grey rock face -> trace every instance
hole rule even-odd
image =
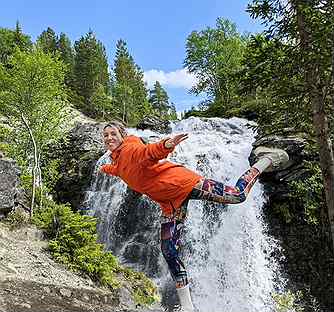
[[[69,202],[74,208],[79,208],[84,198],[84,194],[88,187],[89,187],[92,174],[96,161],[104,152],[103,142],[101,133],[102,133],[103,124],[99,123],[82,123],[84,124],[79,124],[71,131],[68,142],[62,145],[59,150],[55,154],[55,158],[61,158],[61,165],[60,169],[61,173],[61,178],[55,187],[57,195],[59,201],[64,202]]]
[[[20,174],[19,169],[14,161],[10,159],[1,157],[0,160],[0,216],[5,214],[9,211],[15,206],[15,202],[20,192],[18,188],[19,184],[19,176]]]
[[[149,117],[145,117],[142,121],[138,123],[137,128],[143,130],[148,129],[159,132],[160,133],[166,133],[166,134],[171,132],[171,129],[169,125],[169,122],[165,120],[160,120],[159,118],[152,116],[147,116]]]

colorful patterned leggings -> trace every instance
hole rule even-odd
[[[184,265],[180,258],[182,232],[184,228],[184,224],[188,202],[190,199],[199,200],[204,200],[227,204],[236,204],[244,201],[259,176],[259,172],[256,168],[252,167],[241,176],[236,183],[235,187],[227,186],[220,182],[210,179],[203,179],[195,186],[176,214],[167,222],[163,222],[161,225],[161,249],[164,257],[168,265],[171,274],[176,283],[177,288],[188,284],[188,279],[186,270]]]

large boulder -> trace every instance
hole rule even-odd
[[[307,171],[304,167],[303,160],[310,160],[314,159],[314,155],[310,154],[305,147],[307,146],[307,140],[302,136],[290,135],[286,136],[274,135],[269,135],[257,139],[253,144],[253,149],[249,158],[250,164],[255,163],[255,158],[254,151],[256,147],[261,146],[279,148],[285,150],[289,156],[289,162],[285,165],[283,170],[278,170],[271,173],[263,173],[261,176],[261,180],[265,183],[266,191],[271,201],[275,202],[283,200],[284,201],[289,195],[289,182],[299,180],[305,178]]]
[[[20,180],[19,179],[20,173],[19,169],[14,160],[4,157],[1,153],[0,158],[0,218],[3,218],[16,204],[19,197],[21,193],[19,188],[19,184]]]
[[[57,197],[58,200],[65,203],[68,202],[75,208],[80,208],[84,199],[85,192],[89,187],[97,159],[105,152],[103,145],[102,134],[103,124],[94,122],[86,123],[79,123],[70,132],[67,142],[62,145],[54,155],[57,158],[61,158],[61,165],[60,167],[61,177],[55,188]]]
[[[166,134],[171,133],[172,130],[171,129],[169,121],[165,120],[162,120],[154,116],[148,116],[146,117],[145,117],[138,123],[137,128],[143,130],[147,129],[161,133]]]

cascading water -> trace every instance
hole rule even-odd
[[[256,182],[246,201],[242,204],[225,206],[201,201],[190,201],[188,208],[188,217],[186,225],[184,257],[191,281],[192,294],[195,308],[203,312],[258,312],[275,311],[271,294],[284,286],[274,260],[268,256],[278,247],[276,242],[266,235],[265,225],[261,216],[261,210],[265,200],[261,184]],[[100,221],[98,229],[102,240],[108,248],[118,255],[123,262],[136,266],[158,280],[159,286],[164,287],[166,280],[170,278],[159,251],[159,215],[157,206],[148,199],[128,190],[125,184],[116,178],[108,177],[98,174],[95,178],[91,188],[87,195],[86,206],[91,209],[91,213],[99,217]],[[189,138],[180,144],[171,156],[170,161],[180,163],[206,177],[221,181],[229,185],[234,185],[240,175],[249,168],[248,157],[251,151],[254,133],[245,119],[233,118],[228,120],[216,118],[202,120],[196,117],[174,123],[172,135],[178,133],[189,133]],[[140,131],[129,129],[130,134],[147,137],[154,136],[158,139],[165,137],[150,131]]]

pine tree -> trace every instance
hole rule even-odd
[[[0,63],[7,65],[9,58],[14,52],[17,48],[22,51],[27,51],[31,49],[32,43],[30,37],[22,33],[22,31],[18,21],[17,21],[15,30],[11,30],[6,28],[0,28]]]
[[[57,43],[58,39],[56,34],[53,29],[52,30],[49,26],[46,31],[43,31],[39,37],[37,39],[37,45],[46,53],[55,54],[57,50]]]
[[[161,84],[157,81],[156,81],[154,85],[154,86],[153,90],[150,90],[150,96],[149,101],[153,107],[154,111],[158,116],[162,118],[166,118],[168,114],[169,108],[170,110],[169,98],[166,91],[162,88]]]
[[[169,118],[170,120],[174,120],[178,119],[175,105],[172,101],[169,106]]]
[[[14,44],[22,51],[27,51],[31,48],[32,44],[30,40],[30,37],[22,33],[22,29],[18,21],[17,20],[15,30],[13,36],[14,34]]]
[[[83,99],[83,103],[77,103],[77,106],[90,115],[95,116],[97,112],[92,101],[92,97],[95,93],[98,87],[102,86],[103,89],[106,95],[110,94],[110,79],[108,69],[108,65],[105,48],[101,42],[97,40],[93,32],[90,30],[85,36],[81,37],[79,41],[76,41],[74,46],[75,52],[73,75],[74,75],[74,89],[79,97]]]
[[[57,42],[56,46],[60,56],[60,58],[64,63],[67,66],[67,70],[65,78],[65,84],[70,87],[72,87],[73,83],[73,73],[74,59],[73,50],[71,46],[71,42],[69,38],[63,33],[61,33]]]
[[[143,78],[143,73],[139,66],[134,62],[133,58],[129,53],[127,49],[126,42],[123,40],[118,40],[116,47],[116,55],[114,63],[113,99],[115,105],[121,113],[120,117],[125,123],[134,124],[151,111],[151,106],[147,98],[147,92]]]
[[[61,33],[58,40],[56,44],[57,51],[59,51],[61,60],[67,65],[72,64],[73,66],[73,51],[71,46],[71,42],[69,38],[63,33]]]

